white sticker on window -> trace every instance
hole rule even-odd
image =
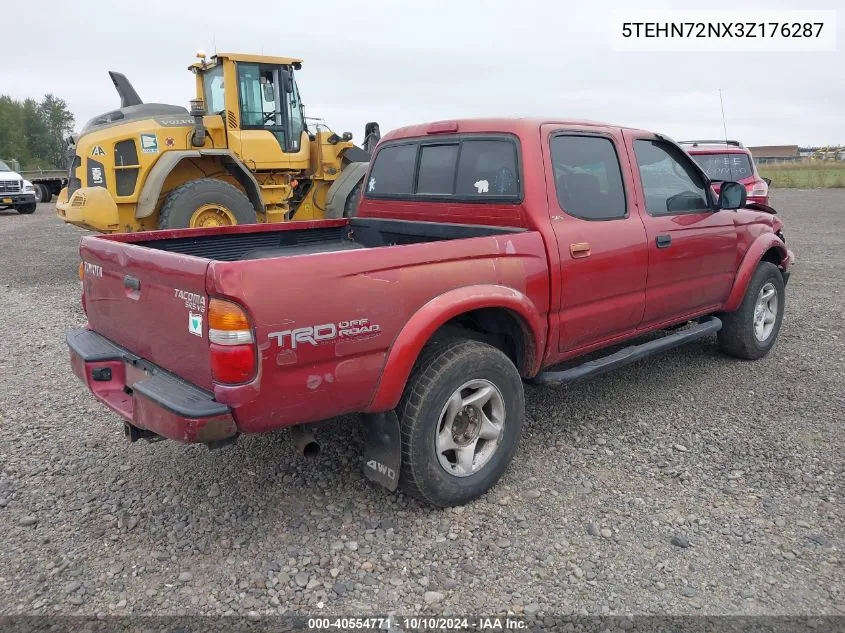
[[[368,187],[368,191],[370,192],[374,191],[376,183],[376,181],[374,177],[369,178]]]
[[[474,185],[477,189],[477,193],[481,194],[482,193],[489,193],[489,184],[487,180],[480,180],[474,183]]]

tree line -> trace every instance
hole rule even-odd
[[[67,138],[73,133],[74,117],[64,100],[48,93],[40,102],[30,98],[20,101],[4,95],[0,95],[0,159],[18,159],[22,169],[34,169],[67,168],[66,157]]]

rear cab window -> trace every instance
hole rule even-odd
[[[505,135],[457,135],[459,136],[404,140],[384,144],[377,152],[368,176],[364,195],[368,198],[395,198],[411,200],[438,200],[460,202],[520,202],[522,194],[519,156],[516,138]]]
[[[755,176],[754,170],[749,156],[744,153],[732,152],[726,153],[690,154],[706,174],[711,181],[737,181]]]
[[[550,146],[558,203],[561,209],[569,215],[586,220],[609,220],[627,218],[627,204],[619,159],[612,139],[600,136],[561,133],[551,137]]]

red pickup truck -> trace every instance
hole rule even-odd
[[[170,439],[220,446],[244,434],[291,428],[303,453],[318,448],[305,423],[361,412],[367,433],[362,464],[368,477],[394,490],[397,486],[435,506],[463,504],[494,486],[516,451],[524,415],[523,379],[556,384],[596,375],[654,353],[717,332],[720,349],[738,358],[757,359],[771,350],[780,328],[793,254],[786,248],[780,220],[768,206],[745,207],[746,188],[724,181],[717,199],[703,170],[671,139],[649,132],[582,121],[493,119],[445,121],[397,129],[383,138],[369,167],[357,217],[339,220],[86,236],[80,245],[86,327],[68,334],[73,369],[97,398],[124,418],[128,438]]]

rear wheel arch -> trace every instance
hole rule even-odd
[[[153,215],[158,207],[165,183],[168,177],[182,162],[190,160],[207,161],[218,168],[226,171],[241,187],[257,213],[264,213],[265,209],[259,184],[254,175],[230,150],[186,150],[184,151],[170,151],[162,154],[147,174],[136,205],[135,218],[142,219]]]
[[[389,351],[376,392],[367,411],[374,412],[391,410],[397,406],[407,383],[415,369],[424,364],[427,351],[438,346],[440,342],[462,338],[484,342],[498,348],[512,360],[523,378],[533,376],[539,371],[545,344],[545,332],[543,320],[528,297],[503,286],[459,288],[433,299],[414,314],[399,333]]]

